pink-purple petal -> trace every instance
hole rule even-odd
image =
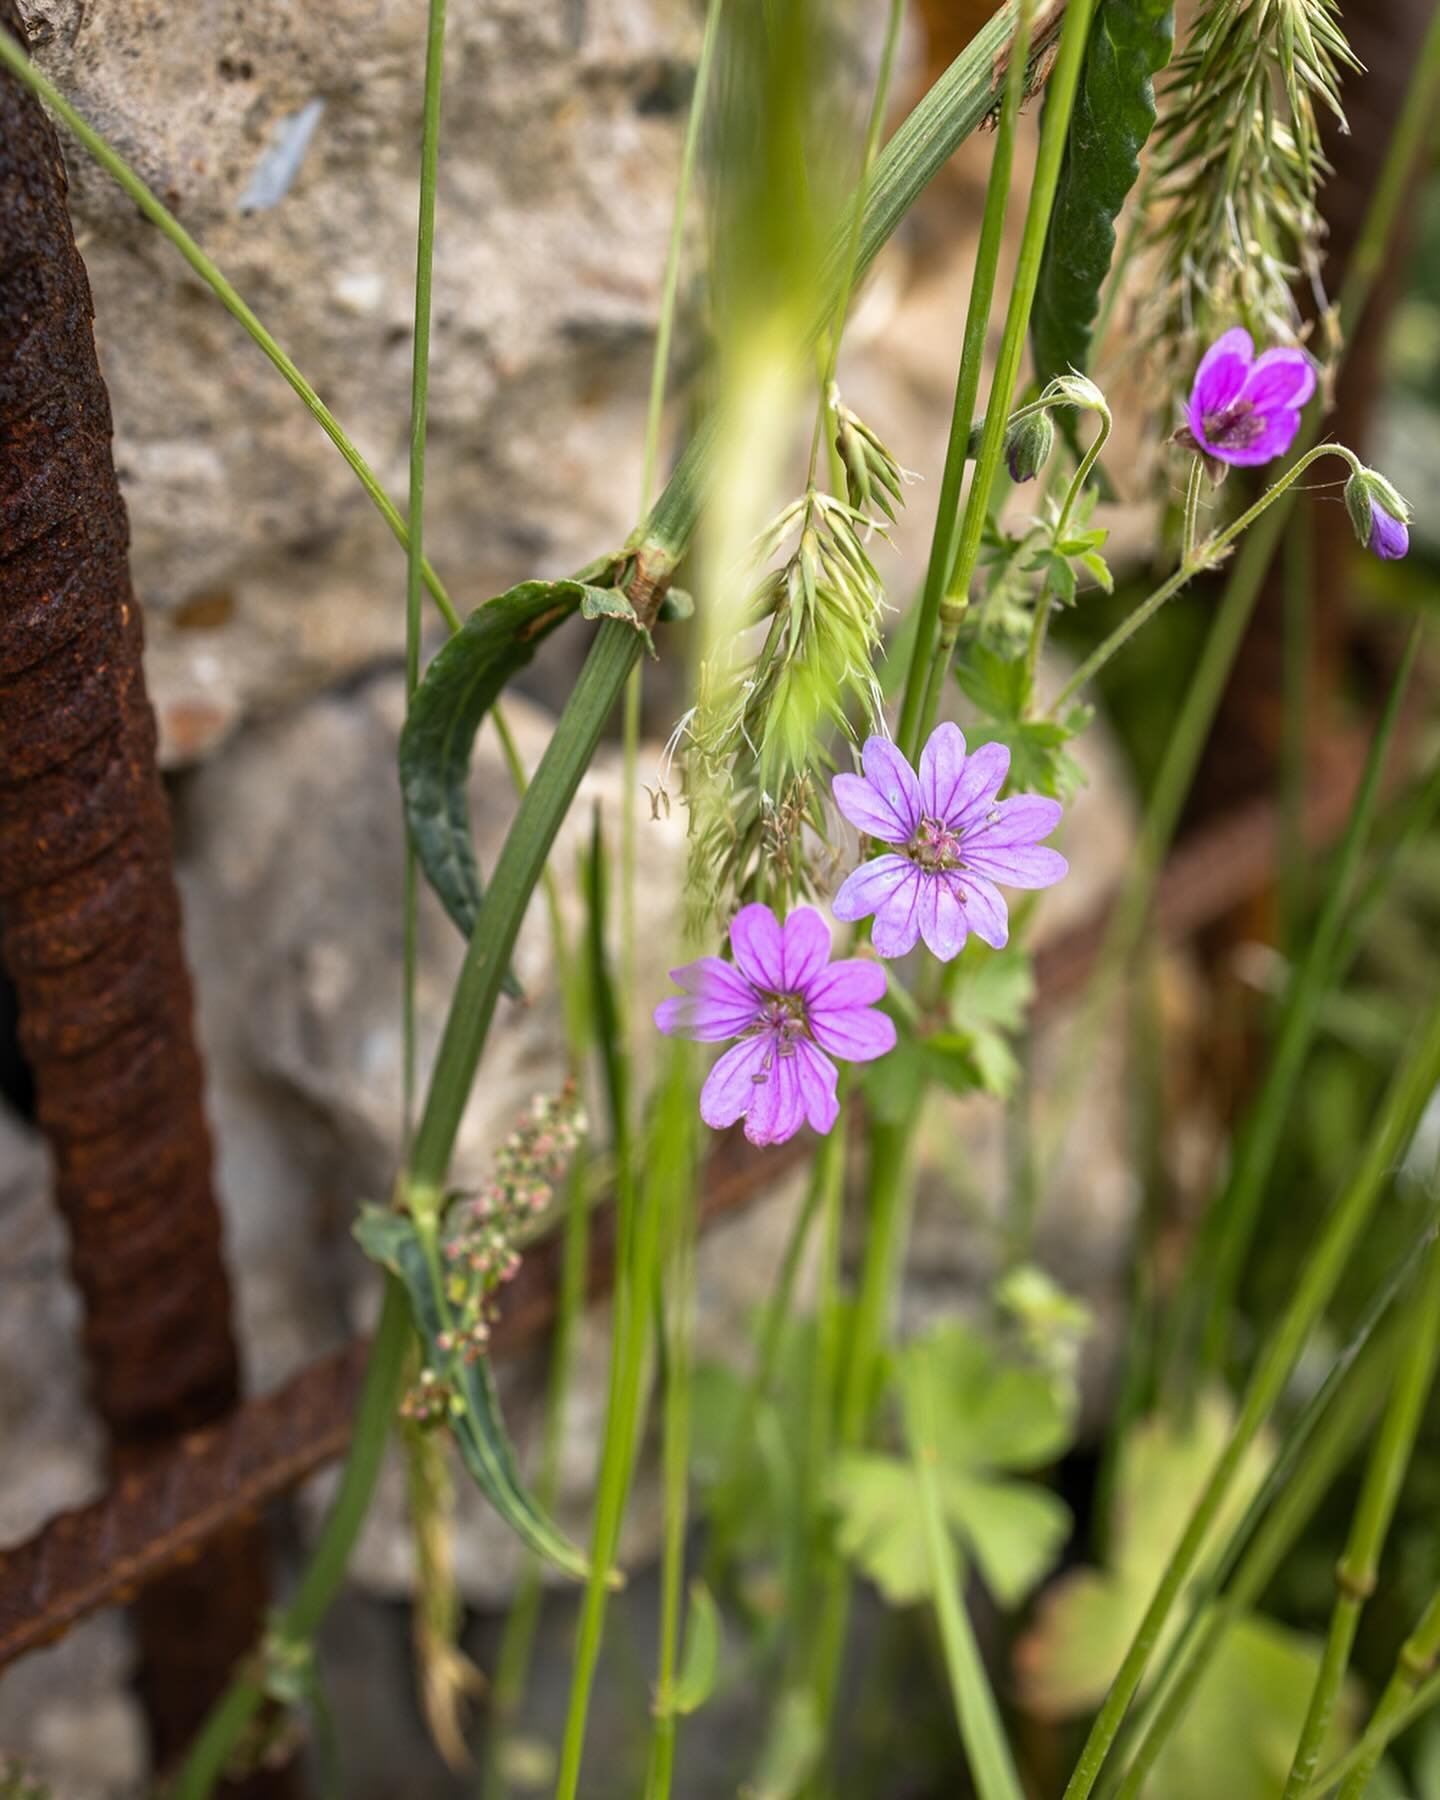
[[[670,971],[670,978],[685,993],[696,997],[723,1001],[739,1006],[746,1004],[756,1005],[757,997],[753,988],[733,965],[716,956],[706,956]]]
[[[828,1135],[838,1118],[839,1108],[837,1095],[838,1071],[831,1059],[812,1044],[803,1041],[796,1043],[794,1058],[796,1080],[807,1123],[820,1135]]]
[[[833,778],[832,789],[837,807],[845,819],[861,831],[884,842],[899,844],[905,842],[911,834],[911,829],[883,796],[864,776],[841,772]]]
[[[862,749],[862,765],[866,779],[891,809],[896,819],[904,825],[906,838],[912,834],[920,818],[920,794],[916,776],[908,761],[888,738],[871,735]]]
[[[845,922],[855,922],[872,914],[890,898],[898,888],[915,874],[914,865],[905,858],[894,854],[887,854],[863,863],[852,872],[835,895],[831,909],[836,919]]]
[[[919,904],[920,931],[928,949],[941,961],[950,961],[962,950],[967,934],[966,921],[959,894],[959,876],[955,873],[944,872],[931,875],[924,881],[920,891]]]
[[[822,915],[812,907],[799,907],[789,914],[782,929],[783,985],[779,991],[789,994],[804,993],[807,987],[826,967],[831,947],[831,932]]]
[[[964,829],[972,823],[976,815],[988,809],[1008,775],[1011,751],[1000,743],[988,743],[979,747],[968,756],[962,778],[953,796],[951,810],[945,817],[945,823],[953,829]]]
[[[872,1005],[881,999],[886,991],[887,979],[883,967],[877,961],[856,958],[841,960],[830,965],[805,991],[807,1011],[812,1017],[816,1012]]]
[[[1003,898],[990,881],[975,873],[967,873],[963,883],[963,902],[969,929],[994,949],[1003,949],[1008,941],[1008,912]]]
[[[893,1020],[886,1014],[868,1005],[832,1009],[810,1010],[808,1014],[811,1032],[816,1044],[829,1053],[851,1062],[871,1061],[888,1053],[896,1044],[896,1030]]]
[[[1068,873],[1068,864],[1063,856],[1049,847],[1024,844],[976,844],[966,846],[966,868],[1005,885],[1025,889],[1040,889],[1054,885]]]
[[[920,894],[923,883],[936,877],[925,874],[912,864],[907,864],[907,878],[896,887],[876,910],[872,930],[872,944],[882,957],[893,958],[905,955],[914,948],[920,933]]]
[[[781,928],[770,908],[761,904],[752,904],[741,909],[730,925],[730,937],[736,964],[743,975],[758,988],[766,992],[777,993],[784,991],[784,960]]]
[[[1044,838],[1059,825],[1063,810],[1059,802],[1047,797],[1035,795],[1019,795],[998,803],[993,820],[973,832],[967,845],[1031,843]]]
[[[756,1014],[754,1002],[743,1008],[721,1001],[682,994],[662,1000],[654,1010],[654,1023],[663,1034],[703,1042],[724,1041],[739,1036],[754,1023]]]
[[[1209,447],[1222,460],[1235,466],[1256,466],[1272,461],[1289,450],[1300,429],[1301,419],[1298,411],[1282,408],[1263,415],[1264,427],[1261,435],[1252,442],[1244,445],[1223,444]]]
[[[1310,358],[1301,348],[1277,347],[1266,350],[1256,360],[1245,382],[1244,395],[1258,410],[1269,411],[1279,408],[1301,409],[1313,395],[1316,385],[1316,370]]]
[[[753,1099],[746,1115],[745,1137],[759,1148],[785,1141],[798,1131],[804,1117],[804,1103],[795,1056],[774,1054],[763,1069],[763,1079],[758,1077],[753,1082]]]
[[[724,1129],[746,1115],[753,1104],[758,1087],[763,1084],[766,1059],[773,1055],[773,1043],[770,1033],[745,1039],[720,1056],[703,1085],[700,1097],[700,1113],[705,1124],[715,1129]]]
[[[966,766],[966,743],[960,728],[952,722],[942,722],[931,734],[921,754],[919,768],[919,787],[921,808],[924,814],[932,819],[943,820],[949,815]]]

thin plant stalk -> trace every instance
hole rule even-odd
[[[1440,1591],[1430,1600],[1417,1626],[1402,1646],[1395,1669],[1355,1750],[1308,1791],[1313,1795],[1328,1792],[1343,1779],[1339,1800],[1364,1800],[1378,1760],[1388,1742],[1440,1699],[1440,1678],[1432,1674],[1440,1651]]]
[[[1010,300],[975,465],[942,602],[939,636],[927,673],[927,683],[913,745],[923,744],[937,716],[940,695],[978,559],[993,486],[1002,458],[1004,438],[1027,341],[1029,322],[1094,8],[1094,0],[1068,0],[1055,65],[1048,84],[1040,142]]]
[[[1431,1249],[1424,1282],[1409,1313],[1407,1336],[1387,1407],[1375,1442],[1345,1548],[1336,1571],[1337,1593],[1322,1659],[1282,1800],[1299,1800],[1315,1774],[1348,1665],[1363,1605],[1376,1586],[1380,1553],[1391,1522],[1434,1376],[1440,1319],[1440,1249]]]
[[[837,370],[841,343],[856,280],[867,192],[883,125],[906,0],[889,0],[887,26],[868,120],[858,179],[852,203],[850,229],[822,362],[819,398],[809,460],[808,484],[814,485],[821,439],[834,440],[830,392]]]
[[[1280,1321],[1260,1355],[1236,1423],[1172,1555],[1088,1737],[1065,1791],[1064,1800],[1084,1800],[1093,1790],[1175,1604],[1193,1574],[1210,1531],[1248,1449],[1276,1406],[1305,1344],[1334,1293],[1398,1156],[1405,1149],[1440,1074],[1440,1006],[1432,1002],[1418,1042],[1397,1068],[1354,1175],[1323,1226]]]
[[[920,747],[921,718],[942,604],[948,586],[958,531],[961,492],[1008,209],[1017,121],[1024,88],[1024,72],[1034,10],[1027,3],[1019,12],[1016,29],[1016,48],[1007,71],[969,295],[936,518],[918,612],[897,735],[900,748],[913,761]]]
[[[423,525],[436,197],[446,9],[445,0],[429,0],[427,33],[418,214],[413,338],[406,583],[405,675],[407,710],[419,685],[424,572]],[[403,874],[403,988],[402,1011],[403,1067],[403,1142],[408,1147],[414,1116],[416,1084],[416,990],[418,959],[418,861],[407,831],[405,836]]]
[[[308,1646],[343,1583],[352,1547],[366,1516],[403,1389],[413,1334],[408,1303],[397,1278],[387,1275],[381,1313],[356,1410],[351,1447],[337,1491],[296,1592],[267,1632],[266,1650],[302,1650]],[[248,1664],[245,1673],[231,1684],[207,1718],[168,1791],[174,1800],[205,1800],[223,1776],[235,1746],[267,1700],[264,1677]]]
[[[657,476],[664,407],[677,305],[686,220],[724,0],[709,0],[683,142],[663,278],[648,396],[640,489],[640,517],[644,517],[652,504]],[[627,995],[636,992],[638,920],[635,797],[638,793],[638,758],[643,682],[643,663],[637,662],[625,686],[622,728],[623,760],[621,835],[621,951],[622,985]]]
[[[1322,1003],[1333,980],[1336,956],[1349,912],[1360,864],[1371,834],[1383,773],[1423,633],[1419,623],[1413,628],[1370,749],[1323,906],[1296,978],[1290,983],[1262,1088],[1238,1147],[1232,1171],[1210,1215],[1204,1236],[1209,1255],[1197,1260],[1197,1271],[1203,1264],[1209,1292],[1202,1360],[1206,1370],[1217,1370],[1223,1361],[1233,1302],[1290,1105],[1314,1039]]]
[[[668,1800],[673,1784],[678,1716],[675,1689],[685,1582],[685,1553],[688,1516],[695,1275],[695,1210],[692,1203],[693,1179],[674,1181],[663,1201],[666,1207],[665,1234],[668,1240],[660,1307],[666,1317],[662,1465],[664,1505],[661,1570],[660,1647],[646,1793],[646,1800]],[[693,1129],[688,1111],[677,1123],[688,1128],[688,1173],[693,1177]]]
[[[917,1494],[919,1499],[932,1593],[955,1715],[978,1800],[1023,1800],[1024,1792],[1013,1763],[1000,1714],[963,1600],[961,1572],[943,1505],[937,1473],[937,1435],[930,1379],[922,1367],[912,1367],[904,1384],[904,1409]]]
[[[672,1045],[646,1166],[647,1178],[639,1195],[626,1204],[623,1184],[619,1201],[628,1216],[617,1219],[617,1277],[609,1391],[592,1535],[590,1575],[583,1595],[555,1800],[573,1800],[578,1790],[590,1699],[602,1636],[609,1592],[637,1456],[650,1325],[659,1263],[660,1226],[668,1194],[689,1188],[688,1149],[693,1099],[687,1044]]]
[[[1140,1800],[1160,1755],[1190,1705],[1199,1684],[1230,1628],[1258,1602],[1279,1566],[1309,1522],[1371,1422],[1386,1372],[1378,1353],[1355,1370],[1309,1440],[1289,1478],[1277,1489],[1275,1500],[1240,1559],[1229,1586],[1198,1615],[1174,1656],[1156,1679],[1147,1709],[1149,1714],[1139,1746],[1116,1791],[1116,1800]]]

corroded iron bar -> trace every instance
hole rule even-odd
[[[56,137],[38,104],[14,78],[0,74],[0,922],[0,955],[19,996],[21,1042],[35,1077],[37,1116],[54,1152],[57,1198],[69,1226],[71,1265],[85,1304],[84,1336],[94,1395],[108,1429],[121,1491],[160,1446],[227,1413],[238,1400],[239,1376],[186,969],[182,954],[168,812],[154,757],[155,730],[141,669],[142,618],[128,574],[128,524],[111,455],[111,411],[94,348],[91,293],[68,219],[64,165]],[[159,1760],[185,1741],[235,1657],[253,1641],[263,1608],[263,1544],[254,1529],[226,1533],[199,1564],[152,1587],[138,1613],[143,1689]],[[0,0],[0,26],[22,35],[12,0]]]

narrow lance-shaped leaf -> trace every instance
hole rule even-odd
[[[412,842],[427,879],[464,937],[472,934],[483,894],[470,826],[468,780],[473,745],[481,724],[508,681],[530,661],[542,640],[578,610],[587,619],[621,618],[636,622],[633,608],[622,593],[575,580],[525,582],[477,608],[431,662],[420,685],[400,737],[399,768],[405,815]]]
[[[487,1358],[471,1361],[441,1350],[437,1341],[443,1330],[439,1298],[432,1283],[427,1257],[413,1218],[382,1207],[365,1208],[354,1230],[364,1253],[394,1272],[404,1284],[427,1364],[450,1385],[461,1405],[449,1423],[466,1469],[497,1512],[534,1552],[571,1577],[582,1581],[588,1573],[588,1559],[560,1533],[524,1488],[502,1417]]]
[[[1168,0],[1099,0],[1091,29],[1080,87],[1075,103],[1032,313],[1032,343],[1036,378],[1040,385],[1072,369],[1083,372],[1088,365],[1094,321],[1115,245],[1115,220],[1137,177],[1140,152],[1156,120],[1153,77],[1168,62],[1173,42],[1173,4]],[[1069,433],[1074,431],[1071,416],[1062,413],[1057,421]]]

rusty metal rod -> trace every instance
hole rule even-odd
[[[108,1429],[119,1484],[148,1480],[149,1457],[181,1435],[226,1415],[239,1399],[239,1372],[186,967],[183,961],[168,812],[154,757],[155,731],[141,668],[142,618],[128,572],[128,523],[111,454],[112,417],[95,350],[91,293],[67,215],[65,170],[56,136],[35,99],[8,74],[0,77],[0,955],[18,993],[20,1039],[36,1081],[37,1117],[55,1155],[57,1199],[68,1224],[71,1266],[84,1303],[84,1338],[95,1401]],[[200,1563],[150,1587],[137,1613],[141,1683],[158,1763],[181,1747],[264,1619],[264,1542],[254,1527],[220,1533]],[[24,40],[13,0],[0,0],[0,24]]]
[[[198,1550],[230,1522],[251,1516],[343,1452],[364,1359],[363,1341],[318,1361],[218,1426],[189,1435],[166,1456],[87,1506],[57,1516],[26,1542],[0,1554],[0,1666],[57,1637],[91,1611],[125,1598]],[[1278,824],[1274,804],[1265,800],[1238,809],[1177,848],[1158,885],[1156,928],[1164,941],[1181,941],[1255,895],[1272,879]],[[760,1154],[733,1135],[720,1143],[707,1162],[700,1204],[702,1226],[744,1206],[806,1156],[801,1140]],[[558,1282],[560,1243],[552,1237],[533,1247],[510,1288],[492,1339],[495,1354],[509,1354],[541,1338],[553,1320]],[[1038,1006],[1051,1010],[1078,991],[1102,941],[1106,908],[1037,952]],[[1347,815],[1358,759],[1345,753],[1318,784],[1306,825],[1317,846],[1333,840]],[[614,1263],[614,1213],[605,1203],[594,1217],[589,1285],[595,1296],[608,1290]]]

